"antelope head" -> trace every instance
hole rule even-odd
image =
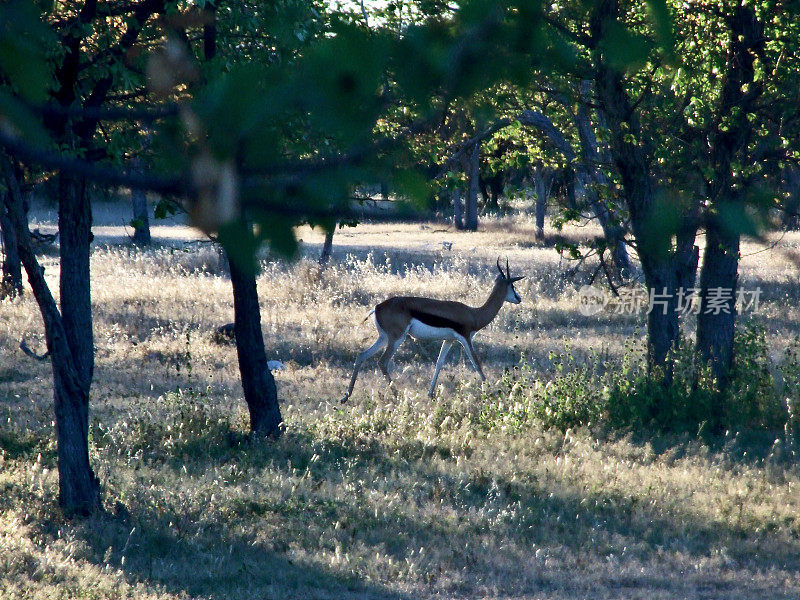
[[[505,273],[500,265],[500,258],[498,257],[496,265],[499,272],[499,275],[497,281],[506,285],[507,287],[507,292],[505,300],[506,301],[513,304],[517,304],[521,303],[521,298],[514,287],[514,283],[524,278],[524,276],[511,277],[508,259],[506,261],[506,268]]]

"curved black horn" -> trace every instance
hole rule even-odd
[[[510,274],[509,261],[507,257],[506,264],[507,262],[506,273],[506,278],[510,280],[511,278]]]
[[[498,256],[496,265],[499,272],[502,277],[504,277],[504,275],[502,269],[500,265],[500,257]]]

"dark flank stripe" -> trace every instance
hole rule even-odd
[[[441,316],[411,309],[410,314],[412,318],[416,319],[422,323],[431,327],[440,328],[448,328],[453,330],[463,336],[466,336],[463,325],[457,322]]]

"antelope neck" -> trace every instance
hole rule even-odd
[[[498,279],[495,284],[493,289],[485,303],[479,307],[473,308],[476,326],[476,330],[484,327],[490,323],[496,316],[504,303],[507,293],[507,284],[502,280]]]

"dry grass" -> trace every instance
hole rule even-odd
[[[409,341],[397,355],[399,398],[388,393],[375,369],[363,372],[352,401],[343,407],[330,402],[342,396],[354,355],[374,339],[372,324],[360,322],[376,302],[398,292],[483,301],[497,254],[508,255],[515,271],[530,275],[519,288],[524,304],[504,307],[496,321],[476,339],[488,376],[487,390],[524,353],[546,381],[552,352],[562,353],[566,343],[580,359],[594,352],[619,356],[627,339],[641,336],[642,317],[579,315],[574,295],[577,284],[562,278],[566,267],[552,248],[534,244],[530,222],[496,221],[479,234],[456,233],[437,225],[366,225],[337,232],[333,264],[321,274],[312,259],[291,265],[266,260],[259,283],[264,333],[269,355],[288,367],[276,373],[288,432],[275,444],[248,441],[234,348],[214,345],[209,332],[232,319],[230,288],[215,250],[173,224],[158,231],[163,246],[144,251],[113,244],[125,235],[108,212],[92,260],[97,362],[92,400],[91,458],[105,486],[106,512],[83,522],[64,522],[57,509],[49,365],[31,362],[17,351],[20,332],[27,331],[29,344],[42,344],[40,320],[32,296],[2,303],[0,387],[0,592],[1,598],[413,598],[426,596],[513,598],[800,598],[800,470],[795,462],[751,457],[751,447],[734,435],[715,451],[687,438],[610,437],[587,431],[508,430],[475,426],[482,401],[481,386],[459,356],[442,371],[440,394],[432,401],[425,397],[437,347]],[[781,251],[745,256],[742,272],[744,286],[762,285],[765,304],[754,320],[766,325],[775,357],[799,329],[797,269]],[[322,239],[317,232],[301,231],[305,249],[313,258]],[[58,260],[46,255],[47,277],[57,292]],[[796,248],[800,235],[783,238],[782,248]],[[574,228],[564,234],[579,239],[586,231]],[[761,249],[749,242],[744,255]]]

